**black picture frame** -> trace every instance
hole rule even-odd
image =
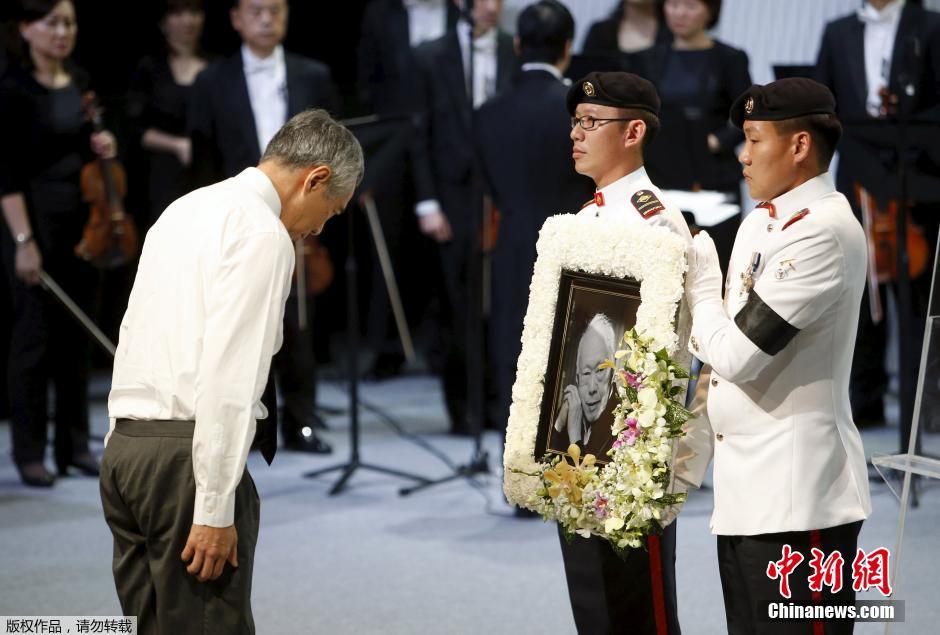
[[[632,278],[617,278],[564,269],[561,273],[547,366],[535,448],[535,458],[565,453],[572,442],[576,442],[584,454],[594,454],[598,464],[606,464],[610,458],[606,455],[614,440],[610,430],[613,419],[613,409],[620,402],[613,384],[613,371],[607,371],[609,385],[591,393],[591,386],[603,385],[603,373],[585,381],[586,374],[578,377],[578,349],[589,328],[600,337],[593,342],[603,341],[611,359],[625,332],[635,326],[637,311],[641,304],[640,282]],[[567,410],[565,391],[571,386],[589,406],[582,411],[582,423],[574,426],[576,436],[578,428],[587,439],[572,440],[567,424],[561,431],[556,428],[556,419],[563,406]],[[607,319],[613,332],[613,350],[610,350],[609,331],[601,320],[591,323],[600,313]],[[582,359],[586,373],[593,364]],[[591,405],[596,396],[601,400]],[[604,400],[603,389],[608,392]]]

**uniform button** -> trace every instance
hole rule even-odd
[[[691,345],[694,351],[697,352],[699,351],[699,347],[696,339],[693,335],[690,340]]]
[[[768,224],[767,228],[767,232],[772,232],[774,228],[773,224]]]
[[[716,378],[712,378],[711,381],[711,386],[715,387],[716,386],[718,385],[718,381]]]
[[[723,441],[724,437],[725,436],[721,433],[717,433],[716,436],[717,441]]]

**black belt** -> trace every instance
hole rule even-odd
[[[143,420],[117,419],[115,426],[115,431],[125,436],[140,437],[158,437],[193,438],[195,422],[187,420]]]

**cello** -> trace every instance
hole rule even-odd
[[[76,256],[100,268],[107,269],[122,266],[136,257],[139,244],[138,234],[132,219],[124,210],[123,199],[126,194],[127,177],[122,165],[114,159],[105,159],[100,157],[83,166],[80,181],[83,199],[89,206],[89,217],[83,230],[82,239],[74,249]],[[102,133],[104,129],[101,111],[94,93],[89,91],[82,98],[84,110],[96,133]]]

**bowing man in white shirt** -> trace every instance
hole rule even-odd
[[[323,63],[285,51],[281,44],[287,32],[289,9],[288,0],[236,0],[230,14],[232,25],[242,40],[242,46],[234,55],[212,63],[199,75],[194,85],[188,118],[193,152],[193,175],[197,185],[205,185],[237,174],[248,167],[256,165],[273,135],[291,117],[308,108],[322,108],[335,114],[337,101],[329,69]],[[309,330],[301,327],[298,311],[304,302],[309,315],[315,311],[315,302],[294,285],[285,311],[284,350],[274,358],[273,368],[263,400],[270,411],[271,421],[279,419],[274,378],[282,396],[281,428],[286,449],[318,453],[330,453],[330,446],[313,432],[324,425],[315,412],[316,394],[316,363],[313,357]]]
[[[138,616],[139,633],[210,633],[254,633],[250,594],[254,550],[258,535],[260,502],[245,462],[258,422],[268,415],[260,401],[272,357],[281,345],[283,315],[294,262],[293,240],[319,233],[328,219],[344,210],[363,174],[363,154],[354,136],[322,110],[308,110],[292,118],[275,134],[259,164],[225,181],[194,191],[170,205],[147,235],[130,299],[121,327],[109,400],[111,424],[101,468],[101,493],[105,517],[114,537],[113,573],[124,614]],[[261,435],[277,432],[269,426],[260,429]]]

